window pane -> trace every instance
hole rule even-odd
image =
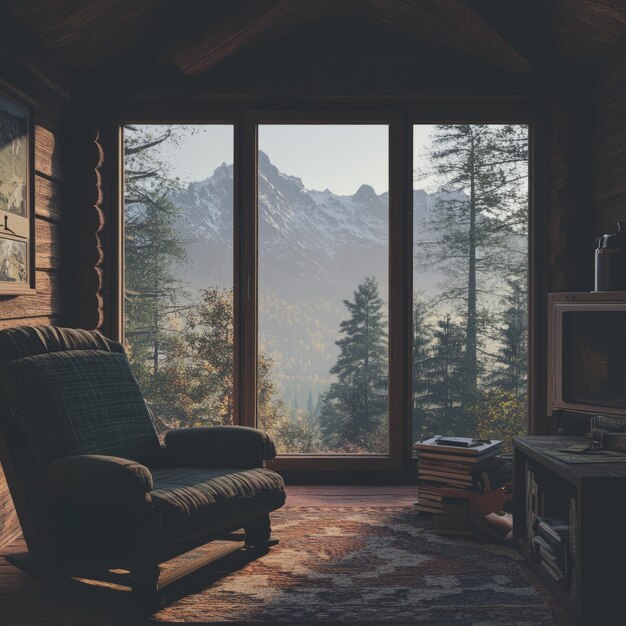
[[[414,130],[414,184],[413,201],[414,223],[413,384],[413,439],[439,434],[473,436],[510,440],[511,436],[526,433],[527,373],[528,126],[524,125],[447,124],[443,125],[415,125]]]
[[[387,125],[263,125],[259,127],[258,213],[259,217],[259,301],[258,424],[273,435],[281,453],[388,453],[387,371],[388,367],[388,132]]]
[[[124,293],[125,337],[130,360],[145,397],[152,405],[158,428],[233,423],[233,127],[228,125],[134,125],[125,128],[125,289]]]

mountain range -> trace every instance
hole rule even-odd
[[[376,276],[383,299],[387,300],[389,239],[388,212],[388,192],[379,194],[365,182],[351,195],[339,195],[326,188],[322,191],[307,189],[300,178],[281,172],[264,152],[259,152],[258,163],[259,311],[259,332],[261,349],[272,357],[285,398],[290,401],[296,396],[304,403],[310,389],[315,397],[329,385],[329,371],[336,359],[339,322],[347,316],[343,300],[353,298],[353,292],[366,276]],[[178,236],[187,242],[188,262],[182,270],[183,278],[194,288],[232,284],[233,228],[233,166],[223,163],[205,180],[192,182],[172,198],[181,211],[177,225]],[[424,238],[424,221],[443,193],[450,197],[464,195],[462,191],[443,191],[430,195],[422,190],[414,190],[414,240],[417,247]],[[416,276],[416,287],[432,294],[441,278],[433,272]]]
[[[282,297],[348,298],[364,276],[376,276],[382,291],[387,290],[388,224],[388,192],[377,194],[369,184],[363,184],[351,195],[339,195],[328,189],[322,191],[306,189],[300,178],[280,172],[265,153],[259,151],[258,197],[259,231],[259,290],[270,290]],[[232,274],[233,208],[233,166],[223,163],[205,180],[191,183],[173,198],[181,210],[177,227],[179,236],[188,242],[190,260],[186,279],[200,287],[227,282]],[[442,195],[452,198],[464,192],[441,191],[431,195],[417,188],[414,192],[414,239],[417,246],[424,238],[424,218]],[[421,281],[420,288],[431,292],[440,277],[430,274],[427,280]]]

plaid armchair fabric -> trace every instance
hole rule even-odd
[[[142,504],[147,502],[146,496],[153,488],[152,474],[148,468],[136,462],[125,459],[101,455],[77,455],[57,459],[50,465],[47,475],[51,497],[83,501],[110,502],[126,502],[130,504]]]
[[[253,428],[243,427],[217,426],[218,427],[177,429],[168,431],[165,436],[165,444],[169,452],[172,464],[190,467],[215,468],[235,467],[242,468],[262,467],[263,461],[273,459],[276,455],[275,445],[271,438],[264,432]]]
[[[20,479],[46,483],[47,489],[28,494],[28,515],[35,511],[34,527],[49,543],[46,549],[84,559],[97,558],[117,567],[139,568],[143,573],[160,562],[225,531],[257,524],[250,537],[269,537],[269,513],[285,503],[283,478],[262,466],[277,453],[271,438],[259,430],[241,427],[217,427],[168,431],[162,446],[122,346],[96,332],[48,327],[27,327],[0,331],[0,431],[8,447],[9,460]],[[34,544],[22,521],[29,549]],[[21,522],[25,512],[18,507]]]
[[[64,329],[34,327],[29,329],[13,329],[0,332],[0,397],[3,413],[18,426],[26,439],[37,475],[43,479],[51,462],[60,457],[87,454],[103,454],[148,463],[159,453],[160,444],[138,386],[121,345],[103,338],[99,333]]]

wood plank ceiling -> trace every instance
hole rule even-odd
[[[536,46],[537,32],[543,32],[562,61],[594,63],[626,33],[626,3],[619,0],[555,0],[549,3],[535,0],[236,0],[217,2],[202,0],[97,0],[2,0],[5,6],[47,46],[53,49],[74,70],[100,69],[138,53],[143,47],[152,50],[161,63],[172,65],[186,75],[205,73],[229,57],[273,40],[321,25],[338,24],[344,27],[386,31],[412,37],[435,48],[454,50],[515,74],[531,72],[545,50]]]

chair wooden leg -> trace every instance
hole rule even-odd
[[[278,543],[278,540],[271,538],[271,524],[269,514],[266,514],[244,525],[244,529],[246,537],[245,543],[246,547],[265,548]]]

